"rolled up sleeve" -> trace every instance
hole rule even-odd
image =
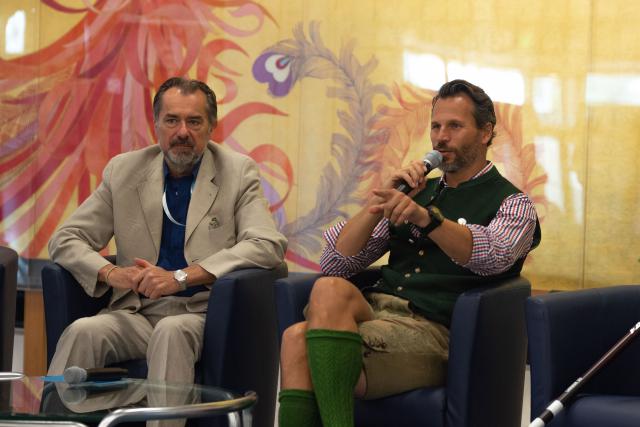
[[[388,220],[382,219],[376,226],[371,236],[362,250],[357,254],[350,256],[345,256],[336,249],[336,244],[338,237],[346,222],[343,221],[327,229],[323,235],[326,241],[326,245],[320,259],[321,270],[324,275],[342,277],[349,277],[366,268],[387,252],[389,244],[389,225]]]
[[[467,264],[462,265],[475,273],[483,276],[498,274],[507,270],[519,259],[525,256],[531,248],[536,225],[537,217],[533,203],[526,194],[520,193],[508,197],[503,201],[495,218],[486,226],[471,224],[467,225],[472,234],[473,244],[471,257]]]

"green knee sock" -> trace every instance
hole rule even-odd
[[[362,369],[362,357],[361,353],[362,339],[360,335],[353,332],[318,329],[311,329],[306,332],[307,352],[310,372],[323,425],[333,427],[353,427],[354,423],[353,411],[354,407],[353,393]]]
[[[280,392],[279,397],[279,412],[278,423],[279,427],[322,427],[317,404],[313,391],[293,389],[285,389]]]

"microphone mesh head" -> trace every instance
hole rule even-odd
[[[426,154],[423,160],[424,163],[430,165],[432,169],[439,167],[442,162],[443,158],[441,153],[435,150],[432,150]]]
[[[63,375],[65,382],[70,383],[70,384],[84,382],[87,378],[87,371],[84,369],[76,366],[72,366],[65,369]]]

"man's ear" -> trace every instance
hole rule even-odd
[[[489,122],[485,124],[481,130],[482,132],[482,144],[487,145],[491,139],[493,133],[494,127],[492,123]]]

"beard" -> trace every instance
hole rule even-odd
[[[454,173],[474,163],[480,154],[480,147],[474,144],[472,145],[465,145],[458,149],[449,150],[455,154],[454,160],[448,163],[443,162],[439,167],[439,169],[446,173],[449,172]],[[434,149],[441,150],[445,150],[446,152],[447,147],[443,146],[438,146]]]
[[[176,145],[185,145],[185,142],[181,141],[172,141],[169,148],[166,153],[165,159],[171,171],[180,175],[184,175],[191,172],[195,164],[199,161],[202,156],[202,153],[198,154],[194,149],[195,144],[188,142],[191,150],[187,151],[172,152],[171,149]]]

